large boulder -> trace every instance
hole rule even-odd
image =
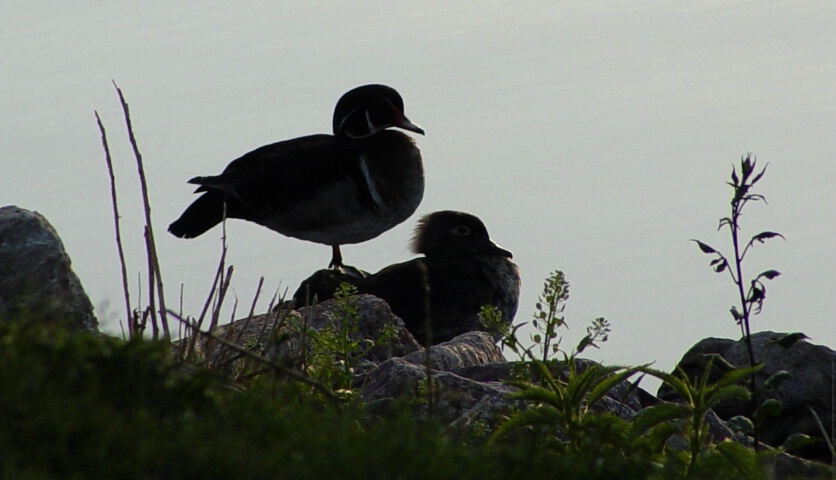
[[[332,299],[322,303],[292,311],[287,304],[268,313],[238,320],[226,325],[216,327],[211,333],[226,342],[245,347],[252,352],[288,367],[299,366],[313,346],[312,340],[315,335],[326,330],[339,331],[347,314],[336,300]],[[372,295],[359,295],[354,298],[357,324],[347,332],[352,341],[360,345],[363,352],[354,362],[370,367],[393,357],[400,357],[422,349],[406,328],[402,320],[394,315],[386,302]],[[210,365],[215,366],[223,364],[231,371],[237,371],[243,366],[245,358],[221,342],[203,336],[185,338],[174,343],[175,350],[182,358],[196,355]]]
[[[78,278],[71,268],[71,262],[56,231],[41,214],[13,206],[0,207],[0,319],[44,323],[61,323],[79,330],[96,331],[98,323],[93,313],[93,307]]]
[[[833,367],[836,363],[836,352],[826,346],[799,341],[786,348],[776,341],[787,334],[766,331],[752,334],[752,342],[755,360],[764,366],[756,375],[756,384],[760,401],[767,399],[776,399],[782,402],[782,411],[778,416],[767,418],[761,425],[760,440],[768,445],[779,446],[792,434],[803,433],[822,439],[822,432],[812,411],[818,416],[828,435],[833,439],[834,411],[834,372]],[[738,341],[726,339],[707,338],[694,345],[682,358],[677,367],[683,370],[690,378],[696,378],[703,373],[709,354],[718,354],[734,367],[749,366],[749,356],[746,344],[742,339]],[[725,420],[738,415],[752,417],[752,403],[747,401],[728,401],[715,406],[714,411]],[[821,442],[798,452],[802,457],[831,462],[830,454],[825,443]],[[764,387],[764,383],[770,376],[782,370],[790,373],[789,377],[774,389],[769,390]],[[663,386],[659,391],[659,398],[675,401],[676,397],[672,390]],[[712,376],[716,378],[720,372],[714,371]]]

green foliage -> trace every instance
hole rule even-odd
[[[529,407],[516,412],[506,420],[494,434],[494,441],[516,430],[530,428],[541,433],[563,439],[556,443],[558,450],[579,452],[586,441],[590,423],[598,421],[590,416],[591,408],[616,386],[634,374],[636,370],[618,366],[608,367],[592,363],[580,367],[575,356],[589,346],[597,347],[596,342],[606,342],[610,330],[609,325],[603,318],[596,319],[587,330],[587,334],[573,351],[567,352],[559,348],[563,339],[559,335],[559,329],[568,325],[562,314],[569,296],[569,285],[562,271],[555,271],[546,280],[537,304],[532,324],[536,332],[531,335],[532,346],[525,346],[516,338],[516,330],[507,329],[502,338],[504,346],[529,362],[535,376],[540,378],[536,385],[528,377],[510,382],[521,390],[510,397],[514,399],[529,402]],[[553,369],[564,370],[564,376],[552,374]],[[557,363],[550,358],[559,354],[563,362]]]
[[[352,388],[352,382],[357,368],[361,367],[362,360],[373,348],[390,343],[396,334],[393,328],[387,328],[375,339],[361,338],[357,291],[353,285],[343,282],[335,293],[336,305],[336,323],[317,330],[304,328],[304,333],[310,340],[310,348],[306,349],[302,369],[303,373],[319,383],[327,386],[345,399],[351,399],[356,393]]]
[[[578,451],[559,454],[554,450],[537,448],[536,439],[492,445],[466,440],[467,432],[458,432],[428,420],[417,421],[406,408],[394,407],[385,420],[369,416],[360,407],[345,405],[338,410],[306,397],[280,395],[283,384],[264,376],[248,391],[233,390],[216,374],[177,363],[163,342],[136,340],[125,342],[96,335],[43,327],[22,327],[0,323],[0,423],[1,478],[206,478],[283,478],[306,479],[335,478],[463,479],[552,478],[665,478],[652,473],[658,469],[643,448],[628,456],[610,453],[622,450],[624,424],[606,416],[590,418],[586,427],[597,434],[586,439],[612,438],[612,445],[591,445]]]
[[[566,440],[559,442],[559,450],[570,450],[579,452],[587,442],[587,438],[590,422],[596,422],[595,415],[591,415],[591,409],[607,392],[636,372],[622,367],[606,367],[590,364],[582,372],[578,372],[577,366],[571,367],[566,381],[555,378],[546,363],[534,360],[533,365],[538,369],[541,380],[539,385],[524,381],[511,382],[521,390],[511,395],[512,399],[530,402],[529,408],[518,411],[502,424],[495,434],[496,439],[508,434],[511,430],[528,427],[536,427],[539,431]]]
[[[558,334],[561,327],[569,328],[566,319],[562,315],[569,296],[569,285],[563,272],[556,269],[546,280],[542,291],[535,306],[535,311],[531,324],[535,331],[530,336],[531,344],[525,345],[517,338],[517,332],[528,323],[523,322],[510,327],[501,323],[496,310],[492,307],[483,307],[480,316],[484,325],[501,333],[501,345],[515,354],[520,360],[546,362],[559,355],[567,364],[588,347],[598,348],[598,343],[606,342],[611,329],[609,323],[603,318],[594,319],[587,328],[587,334],[578,344],[572,352],[567,352],[561,349],[562,337]]]
[[[629,458],[648,468],[641,477],[625,477],[623,472],[617,478],[764,478],[757,455],[746,447],[730,442],[710,443],[706,414],[711,407],[724,400],[749,398],[749,391],[738,384],[760,368],[737,369],[715,356],[709,357],[704,375],[692,382],[683,372],[673,375],[647,367],[604,366],[579,360],[576,356],[589,346],[596,347],[607,339],[611,328],[604,318],[596,319],[587,329],[587,334],[571,352],[560,349],[559,328],[568,326],[562,314],[569,290],[564,275],[558,271],[548,278],[536,307],[533,324],[537,332],[531,336],[534,346],[524,346],[516,339],[516,329],[508,329],[503,337],[503,345],[526,361],[525,377],[511,383],[521,390],[510,397],[527,403],[507,418],[490,439],[492,445],[533,441],[543,448],[565,455],[587,455],[585,467],[590,473],[596,471],[596,465],[606,464],[616,458]],[[656,376],[673,388],[685,401],[680,404],[661,403],[644,409],[630,422],[596,408],[606,395],[638,372]],[[673,435],[682,435],[689,447],[683,451],[669,449],[669,440]],[[715,383],[708,382],[715,360],[723,373]],[[549,358],[560,355],[561,363]],[[482,316],[491,319],[489,310]]]
[[[683,457],[686,473],[690,475],[702,468],[699,462],[716,461],[712,454],[719,454],[726,457],[737,451],[722,447],[726,450],[717,450],[721,444],[710,445],[708,427],[705,417],[709,409],[723,401],[735,399],[744,400],[750,398],[750,392],[739,383],[759,370],[761,366],[738,369],[724,369],[722,375],[714,382],[709,382],[714,362],[719,356],[709,355],[702,375],[693,382],[682,370],[675,375],[646,367],[640,367],[639,370],[659,378],[674,390],[682,400],[682,404],[678,404],[673,407],[663,407],[675,409],[671,414],[671,419],[680,414],[682,419],[680,432],[688,443],[688,449]],[[740,458],[740,464],[747,464],[746,459]],[[654,410],[663,406],[655,406],[645,410]],[[750,452],[745,448],[739,452]]]
[[[532,326],[538,333],[532,334],[531,339],[533,344],[540,347],[543,362],[547,361],[550,356],[556,354],[560,351],[560,343],[561,339],[558,335],[558,329],[566,325],[565,317],[561,316],[565,308],[565,303],[569,297],[569,286],[562,271],[555,271],[545,281],[543,290],[535,304],[536,312],[532,321]]]
[[[111,476],[130,475],[130,471],[168,452],[157,453],[157,449],[173,448],[168,439],[159,434],[215,408],[218,398],[226,393],[216,376],[206,371],[191,372],[172,362],[167,343],[137,340],[124,342],[89,333],[77,333],[58,328],[4,323],[0,324],[0,413],[0,448],[4,473],[8,478],[11,472],[30,472],[49,473],[57,478],[69,478],[84,470],[95,471],[104,462],[112,471]],[[130,458],[119,458],[130,451]]]

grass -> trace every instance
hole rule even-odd
[[[308,402],[294,395],[284,395],[285,387],[266,377],[246,391],[232,388],[227,379],[212,370],[191,367],[174,359],[166,342],[136,339],[127,341],[39,326],[25,326],[9,321],[0,324],[0,340],[4,346],[0,361],[0,405],[2,472],[4,478],[415,478],[508,478],[522,474],[530,478],[549,478],[557,472],[572,472],[585,463],[583,459],[504,444],[493,446],[470,442],[464,432],[450,430],[430,420],[416,420],[405,407],[383,420],[365,413],[362,407],[346,406],[338,410],[320,402]],[[623,469],[643,473],[651,466],[647,463],[613,458],[600,467],[601,475],[612,475]]]

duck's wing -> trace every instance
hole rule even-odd
[[[267,211],[282,214],[300,205],[309,205],[328,200],[319,198],[325,191],[344,189],[346,199],[370,206],[375,204],[365,185],[365,180],[359,162],[360,152],[351,143],[339,141],[331,135],[312,135],[263,146],[231,162],[220,175],[194,178],[189,182],[199,185],[197,192],[217,192],[225,194],[229,203],[238,203],[230,208],[236,210],[237,216]]]

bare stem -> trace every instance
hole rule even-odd
[[[154,238],[151,217],[151,210],[146,179],[141,154],[138,148],[137,142],[133,132],[128,105],[121,90],[114,80],[113,84],[118,94],[123,110],[130,141],[136,158],[141,188],[146,220],[147,246],[147,253],[149,258],[149,262],[155,272],[153,276],[156,282],[156,287],[159,295],[161,320],[163,332],[166,339],[170,339],[170,334],[167,321],[165,299],[162,278]]]
[[[425,316],[424,321],[425,346],[424,355],[424,364],[427,382],[427,392],[428,410],[432,416],[435,412],[435,395],[432,374],[430,349],[433,345],[432,336],[430,289],[428,273],[425,263],[419,262],[418,264],[423,286]]]
[[[115,234],[118,254],[120,262],[122,283],[126,312],[125,320],[128,326],[128,335],[130,339],[135,335],[132,319],[132,312],[127,275],[127,267],[121,238],[120,217],[118,207],[115,179],[111,155],[109,148],[105,129],[97,111],[94,112],[101,135],[110,182],[112,207],[114,220]]]

